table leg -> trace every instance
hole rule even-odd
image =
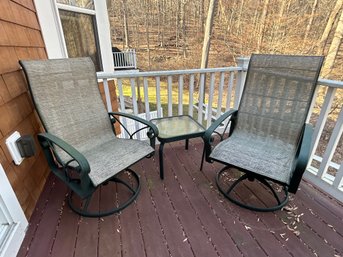
[[[159,151],[159,156],[160,172],[160,177],[163,181],[164,178],[164,174],[163,161],[163,153],[164,143],[161,142],[160,144]]]
[[[188,150],[189,140],[190,139],[186,139],[185,142],[185,149]]]
[[[200,169],[201,172],[203,168],[203,165],[205,157],[205,145],[204,145],[202,157]]]

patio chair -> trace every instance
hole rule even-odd
[[[145,157],[151,156],[154,152],[155,138],[158,133],[156,126],[146,120],[124,113],[115,112],[107,113],[99,91],[94,65],[90,58],[71,58],[69,59],[20,61],[26,76],[36,109],[46,132],[38,135],[38,139],[52,172],[69,187],[68,203],[71,209],[82,216],[91,217],[99,217],[109,215],[121,211],[136,199],[140,190],[139,176],[129,167]],[[144,124],[150,139],[150,145],[145,142],[132,139],[136,132],[130,133],[130,139],[120,139],[115,136],[114,122],[120,122],[118,116],[124,116]],[[103,210],[90,208],[90,203],[95,191],[103,185],[114,184],[109,182],[117,183],[111,189],[119,188],[124,192],[111,192],[123,196],[128,200],[112,200],[114,206],[108,206]]]
[[[238,110],[230,110],[217,119],[204,134],[206,162],[211,162],[215,161],[227,165],[217,173],[216,180],[219,191],[232,202],[247,209],[258,211],[274,211],[282,208],[288,202],[288,192],[295,194],[307,165],[308,161],[313,129],[311,125],[305,123],[308,114],[323,60],[323,57],[272,55],[252,55],[248,69],[246,80]],[[259,181],[265,190],[271,190],[271,197],[276,199],[275,205],[269,202],[262,205],[241,200],[240,195],[236,191],[239,184],[241,189],[240,193],[250,191],[241,185],[253,186],[258,184],[241,183],[246,180],[253,181]],[[214,131],[222,124],[227,124],[229,129],[227,134]],[[238,171],[238,179],[231,183],[233,170]],[[221,142],[214,146],[215,134],[220,134]],[[276,191],[282,187],[281,194]]]

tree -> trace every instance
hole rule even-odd
[[[326,59],[323,69],[323,77],[328,77],[332,71],[336,58],[342,39],[343,35],[343,11],[341,11],[340,17],[330,46]]]
[[[269,2],[271,0],[265,0],[264,3],[263,9],[260,21],[260,26],[258,35],[257,48],[257,52],[261,51],[260,50],[264,35],[265,29],[266,17],[267,17]]]
[[[343,5],[343,0],[337,0],[335,5],[329,17],[325,28],[318,44],[317,49],[317,54],[324,54],[325,45],[326,45],[329,35],[340,11]]]
[[[304,49],[307,43],[307,38],[311,29],[313,22],[314,17],[318,4],[318,0],[314,0],[312,7],[311,14],[306,28],[304,37],[303,42],[303,49]]]
[[[208,64],[208,59],[210,46],[212,30],[214,17],[215,10],[218,3],[218,1],[216,0],[210,0],[206,22],[203,45],[202,49],[201,68],[206,68]]]

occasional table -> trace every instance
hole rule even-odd
[[[160,175],[161,180],[164,178],[163,159],[163,149],[165,143],[173,142],[186,139],[186,144],[185,148],[188,149],[188,142],[190,138],[202,137],[205,131],[205,128],[191,117],[192,116],[186,115],[182,115],[178,116],[174,116],[154,119],[149,120],[156,125],[159,131],[158,139],[160,142],[159,153]]]

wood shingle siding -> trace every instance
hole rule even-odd
[[[30,158],[26,158],[20,166],[15,166],[5,144],[7,137],[15,131],[19,131],[22,135],[29,134],[34,136],[41,131],[41,127],[36,115],[34,112],[34,108],[28,92],[28,88],[24,77],[18,62],[21,59],[46,59],[47,56],[34,5],[33,0],[0,0],[0,118],[0,162],[4,168],[19,201],[27,217],[30,217],[43,188],[45,184],[46,178],[49,173],[48,167],[42,152],[36,140],[37,151],[36,155]]]

